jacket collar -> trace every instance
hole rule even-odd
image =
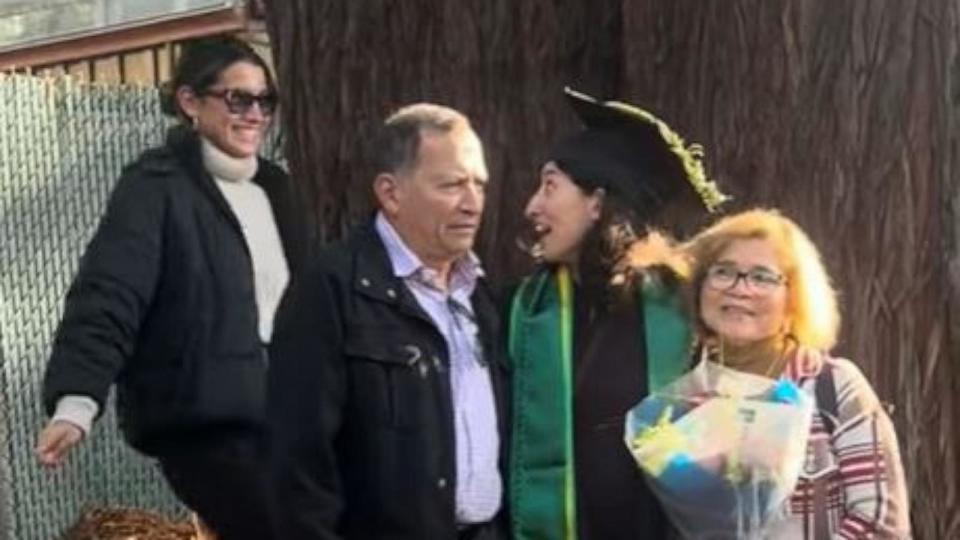
[[[212,175],[204,168],[200,139],[194,130],[184,125],[180,125],[170,128],[167,133],[166,145],[189,173],[191,179],[225,216],[238,233],[242,234],[242,227],[225,198],[215,184]]]
[[[405,280],[410,279],[423,280],[423,274],[435,272],[427,267],[422,261],[410,248],[399,233],[382,212],[378,212],[374,220],[374,227],[385,248],[392,267],[394,275]],[[474,290],[477,279],[483,276],[484,272],[477,256],[471,251],[454,261],[450,268],[448,288],[451,292],[465,288],[470,291]]]
[[[352,287],[356,293],[387,304],[395,305],[401,312],[424,321],[433,326],[433,321],[420,305],[400,277],[396,276],[386,248],[376,229],[373,218],[356,232],[356,255],[352,279]],[[495,341],[498,328],[498,313],[484,279],[480,277],[471,298],[481,331],[484,335],[484,345],[490,345]],[[491,354],[494,349],[488,348]]]
[[[403,283],[402,279],[394,275],[392,265],[385,247],[372,221],[357,231],[357,246],[356,259],[352,279],[352,287],[358,294],[369,297],[383,303],[394,305],[403,312],[432,324],[428,314],[421,308],[415,298]]]
[[[263,189],[273,209],[286,257],[292,269],[298,269],[306,256],[304,252],[303,224],[298,216],[303,210],[296,205],[289,194],[291,188],[289,178],[268,161],[258,157],[256,172],[252,181]],[[242,226],[204,164],[200,138],[194,130],[184,125],[178,125],[169,129],[166,136],[166,146],[175,158],[188,173],[191,180],[227,220],[238,234],[243,235]]]

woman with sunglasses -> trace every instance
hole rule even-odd
[[[265,407],[266,344],[270,341],[274,314],[287,285],[303,257],[304,222],[289,178],[279,167],[256,156],[277,105],[274,82],[264,61],[247,45],[234,39],[213,39],[185,45],[164,108],[183,121],[169,131],[164,145],[145,152],[124,170],[69,291],[44,381],[44,401],[51,419],[40,435],[35,452],[43,466],[61,465],[70,450],[86,436],[94,419],[103,411],[111,384],[117,383],[117,410],[124,437],[134,448],[157,459],[171,488],[222,540],[272,538],[267,481],[261,461]]]
[[[863,538],[909,538],[910,526],[905,479],[893,425],[867,379],[851,361],[830,356],[840,325],[836,297],[816,247],[794,222],[774,211],[753,210],[726,217],[698,235],[686,245],[692,262],[691,287],[697,337],[696,360],[716,362],[741,372],[743,377],[788,378],[815,398],[815,411],[803,469],[786,510],[788,515],[765,537],[790,539]]]

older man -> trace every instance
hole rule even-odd
[[[405,107],[386,120],[376,146],[377,171],[372,187],[380,208],[374,220],[344,243],[326,249],[312,271],[292,291],[280,313],[271,349],[270,390],[275,482],[282,538],[419,539],[498,538],[503,493],[501,439],[507,412],[498,318],[478,260],[471,250],[481,219],[488,180],[482,146],[467,118],[455,110],[427,103]]]

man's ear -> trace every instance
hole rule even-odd
[[[192,120],[195,121],[199,113],[199,98],[193,90],[187,86],[181,86],[176,91],[175,98],[180,110]]]
[[[605,189],[599,188],[594,190],[590,197],[590,216],[594,221],[599,220],[602,214],[605,195]]]
[[[399,210],[400,206],[400,189],[399,180],[394,174],[383,172],[376,176],[373,183],[373,190],[379,206],[384,213],[389,216],[395,216]]]

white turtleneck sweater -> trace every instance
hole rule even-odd
[[[204,165],[213,177],[217,186],[239,221],[252,259],[257,307],[259,315],[259,336],[264,343],[269,342],[272,334],[274,316],[290,276],[279,233],[270,203],[263,189],[252,181],[257,169],[257,156],[241,159],[229,156],[203,138],[202,149]]]
[[[258,331],[261,341],[268,343],[272,335],[274,316],[290,278],[289,269],[271,205],[263,189],[252,181],[257,171],[258,162],[256,156],[237,158],[230,156],[205,139],[200,139],[204,166],[210,174],[239,222],[251,257],[259,324]],[[86,434],[91,430],[92,423],[99,411],[97,403],[90,396],[66,395],[59,400],[52,421],[63,420],[76,425]]]

